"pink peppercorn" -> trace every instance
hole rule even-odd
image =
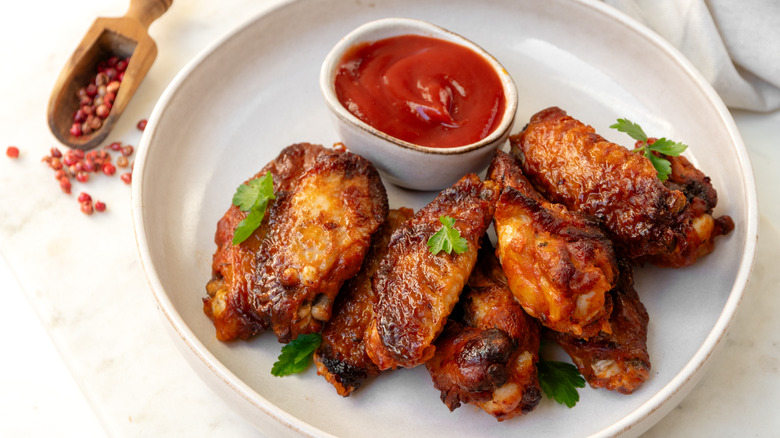
[[[96,107],[95,113],[98,117],[103,118],[104,118],[108,117],[109,113],[110,110],[106,104],[102,104]]]
[[[81,210],[84,214],[88,215],[92,215],[93,213],[93,206],[90,200],[87,202],[81,202],[80,205]]]
[[[91,197],[88,193],[84,192],[81,192],[78,197],[78,202],[82,203],[85,202],[90,201],[90,203],[92,199]]]
[[[78,122],[74,122],[71,127],[69,131],[72,136],[77,137],[83,135],[82,124]]]
[[[71,194],[71,188],[72,186],[70,180],[66,177],[62,177],[60,180],[60,187],[63,192],[67,194]]]
[[[116,169],[114,165],[110,163],[106,163],[102,165],[102,170],[104,174],[110,176],[114,174],[116,170]]]

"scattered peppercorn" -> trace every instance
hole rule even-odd
[[[60,187],[63,192],[67,194],[70,194],[72,185],[68,177],[62,177],[60,180]]]
[[[146,119],[141,119],[137,124],[137,129],[141,130],[139,131],[144,131],[146,127],[148,122]]]
[[[81,202],[80,205],[81,210],[84,214],[88,215],[92,215],[93,213],[93,206],[91,200],[83,202]]]
[[[134,147],[130,145],[123,145],[119,142],[113,142],[101,149],[85,152],[79,149],[67,149],[64,153],[54,146],[50,150],[50,154],[43,157],[41,161],[53,170],[61,190],[65,193],[70,194],[73,187],[74,181],[84,184],[90,181],[92,173],[101,172],[110,177],[115,174],[117,166],[123,168],[132,167],[128,158],[134,151]],[[101,201],[92,202],[91,196],[85,192],[81,192],[77,198],[82,212],[87,215],[91,215],[94,211],[101,212],[106,211],[106,204]],[[132,184],[132,171],[121,173],[120,178],[125,184]],[[112,162],[111,151],[120,152],[116,158],[116,166]]]
[[[19,154],[19,150],[17,147],[13,146],[8,146],[6,150],[6,154],[9,158],[14,159],[18,158]]]
[[[104,164],[103,163],[102,169],[103,173],[108,176],[109,176],[113,175],[116,171],[116,169],[114,165],[109,162]]]

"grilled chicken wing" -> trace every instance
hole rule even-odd
[[[206,287],[210,294],[206,301],[207,312],[218,322],[222,314],[246,314],[248,310],[254,313],[249,319],[262,321],[258,328],[271,327],[281,342],[288,342],[300,334],[320,331],[323,322],[330,318],[332,303],[342,284],[359,270],[373,234],[383,222],[388,210],[386,194],[376,169],[366,159],[342,150],[328,150],[317,155],[311,164],[303,169],[298,178],[280,178],[280,186],[275,185],[276,200],[268,206],[264,222],[250,239],[257,239],[253,262],[240,265],[252,269],[233,272],[233,276],[242,276],[251,288],[237,296],[228,289],[219,300],[220,288]],[[259,331],[254,328],[246,331],[248,336]]]
[[[367,351],[371,359],[381,369],[416,366],[430,359],[435,349],[433,342],[442,330],[475,264],[480,243],[491,221],[498,192],[493,181],[482,182],[474,173],[465,176],[451,187],[441,192],[434,201],[419,211],[392,236],[388,251],[373,279],[373,286],[378,298],[374,316],[367,331]],[[450,216],[456,220],[454,227],[468,243],[468,250],[461,254],[441,252],[435,256],[427,246],[428,239],[442,227],[438,219],[442,216]]]
[[[366,378],[379,374],[380,370],[370,359],[365,350],[365,335],[366,329],[374,313],[373,307],[377,299],[372,287],[372,279],[379,266],[381,260],[387,252],[391,235],[404,222],[412,217],[413,211],[407,207],[389,211],[387,219],[378,232],[374,234],[371,246],[359,273],[344,284],[336,299],[333,309],[333,316],[325,325],[322,332],[322,343],[313,356],[319,374],[334,386],[339,394],[346,397],[359,387]]]
[[[629,395],[648,379],[651,365],[646,343],[649,318],[646,310],[633,286],[633,267],[627,262],[620,262],[620,275],[617,286],[612,292],[613,310],[610,319],[611,333],[601,333],[597,336],[587,340],[579,339],[569,335],[546,330],[545,336],[554,339],[568,354],[588,383],[595,388],[604,388]]]
[[[433,357],[426,365],[436,388],[441,391],[441,399],[452,411],[463,403],[474,404],[501,421],[531,412],[541,400],[541,393],[537,375],[536,364],[539,360],[540,324],[525,313],[508,288],[507,281],[490,245],[486,244],[480,251],[477,264],[460,299],[458,318],[452,317],[435,343],[436,351]]]
[[[607,293],[617,282],[617,261],[610,241],[595,218],[569,211],[562,205],[548,202],[539,195],[524,176],[516,160],[504,152],[497,151],[488,171],[489,178],[501,184],[502,192],[496,207],[494,218],[498,242],[497,254],[509,282],[510,289],[525,311],[551,329],[585,338],[596,335],[602,330],[609,331],[608,317],[611,310],[611,302]]]
[[[270,323],[257,297],[258,278],[255,273],[259,262],[257,255],[268,232],[268,214],[259,228],[255,230],[249,238],[237,245],[232,244],[234,230],[247,214],[232,204],[225,214],[218,222],[215,237],[217,249],[213,257],[212,268],[212,278],[207,285],[208,296],[204,300],[204,312],[213,320],[218,340],[227,341],[237,338],[246,339],[267,329]],[[272,172],[275,192],[287,192],[294,186],[304,170],[312,166],[318,156],[330,152],[321,145],[302,143],[287,147],[273,160],[249,180],[262,177],[268,172]]]
[[[524,172],[546,199],[563,204],[571,210],[580,211],[603,220],[620,251],[633,259],[646,256],[663,258],[678,251],[699,255],[711,251],[711,241],[718,232],[729,232],[728,227],[699,227],[701,232],[711,231],[709,235],[703,237],[696,233],[698,241],[692,241],[688,227],[696,227],[693,216],[685,213],[687,203],[685,194],[671,185],[667,187],[657,177],[655,169],[647,158],[606,140],[594,132],[593,128],[569,116],[561,109],[552,107],[535,114],[528,125],[520,134],[510,137],[512,152],[520,161]],[[678,266],[693,263],[696,257],[671,257],[670,265]]]

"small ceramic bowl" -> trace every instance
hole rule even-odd
[[[438,190],[451,185],[467,173],[482,171],[488,164],[495,150],[505,142],[513,125],[518,102],[517,91],[512,79],[500,63],[484,50],[472,42],[452,32],[424,21],[402,18],[386,18],[367,23],[359,27],[340,40],[329,53],[323,62],[320,74],[320,87],[326,103],[332,114],[341,139],[348,149],[372,161],[387,181],[399,186],[416,190]],[[335,77],[344,53],[355,45],[408,34],[432,37],[455,43],[470,49],[484,58],[495,70],[501,82],[506,101],[504,112],[496,129],[480,141],[463,146],[448,148],[436,148],[420,146],[391,136],[362,121],[348,111],[338,100],[335,89]]]

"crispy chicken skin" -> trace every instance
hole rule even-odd
[[[204,312],[213,320],[218,340],[227,341],[237,338],[246,339],[269,328],[269,322],[257,296],[258,279],[255,273],[259,261],[256,256],[268,231],[268,214],[260,226],[248,239],[237,245],[232,244],[234,229],[248,215],[233,204],[218,222],[215,237],[217,249],[213,257],[212,268],[212,278],[207,285],[208,296],[204,300]],[[273,176],[275,192],[287,192],[294,185],[305,169],[310,168],[318,156],[330,152],[324,146],[301,143],[287,147],[273,160],[249,180],[260,178],[270,171]]]
[[[219,303],[214,298],[220,295],[219,288],[211,296],[212,285],[206,288],[210,293],[205,310],[215,319],[215,325],[225,311],[229,314],[246,314],[248,310],[255,314],[250,319],[262,321],[261,325],[236,333],[244,338],[258,332],[257,328],[271,327],[281,342],[288,342],[300,334],[317,332],[330,317],[332,304],[343,282],[355,275],[361,266],[372,236],[384,220],[388,211],[386,194],[379,175],[371,163],[361,157],[339,149],[332,149],[318,154],[309,165],[290,172],[292,176],[303,169],[297,179],[279,177],[280,186],[275,185],[276,200],[268,206],[264,222],[250,239],[258,239],[253,262],[239,267],[254,268],[231,273],[235,276],[240,275],[250,287],[243,296],[233,294]],[[222,247],[218,241],[218,253]],[[299,165],[309,164],[302,160]]]
[[[465,403],[476,405],[500,421],[528,413],[536,407],[542,398],[536,368],[539,356],[541,326],[537,321],[526,314],[514,298],[508,287],[506,278],[493,252],[492,246],[487,244],[480,250],[477,264],[460,299],[458,311],[459,317],[452,316],[436,342],[436,352],[426,365],[436,388],[441,391],[441,399],[451,411]]]
[[[544,335],[553,339],[568,353],[579,370],[591,387],[604,388],[626,394],[632,393],[649,377],[650,363],[646,342],[649,318],[646,310],[633,286],[633,268],[629,262],[620,262],[620,275],[617,287],[612,292],[613,310],[610,319],[612,333],[602,333],[588,340],[578,339],[569,335],[546,330]]]
[[[608,291],[616,285],[618,271],[616,258],[610,241],[595,218],[568,210],[562,205],[548,202],[539,195],[524,176],[516,160],[504,152],[498,150],[488,170],[488,177],[501,185],[502,191],[493,217],[498,241],[496,253],[507,277],[511,291],[528,314],[540,320],[542,324],[554,330],[586,338],[598,334],[601,330],[609,331],[608,319],[611,307]]]
[[[367,351],[371,359],[381,370],[400,367],[412,368],[430,359],[435,349],[433,342],[442,330],[476,262],[478,248],[491,221],[498,192],[493,181],[482,182],[476,174],[469,174],[445,190],[394,233],[389,244],[389,249],[373,279],[373,288],[378,298],[374,316],[367,330]],[[443,226],[439,221],[440,216],[449,216],[455,219],[454,227],[468,243],[468,249],[462,254],[431,253],[427,245],[427,240]]]
[[[678,241],[686,237],[675,228],[679,215],[686,207],[686,197],[680,190],[670,190],[657,178],[656,171],[648,159],[621,146],[607,141],[596,133],[593,128],[569,116],[560,108],[552,107],[536,113],[521,133],[510,137],[512,152],[520,162],[524,173],[542,195],[551,201],[564,204],[567,208],[598,217],[604,222],[620,251],[631,258],[669,253],[675,250]]]
[[[365,336],[366,329],[373,315],[373,308],[376,298],[372,286],[372,279],[379,266],[380,261],[386,254],[391,235],[404,222],[413,216],[413,210],[406,208],[390,210],[386,221],[373,237],[372,242],[361,269],[355,277],[344,283],[334,303],[332,318],[325,324],[321,333],[322,342],[313,357],[319,374],[335,387],[339,395],[346,397],[359,387],[365,379],[379,374],[380,370],[370,359],[365,350]]]

